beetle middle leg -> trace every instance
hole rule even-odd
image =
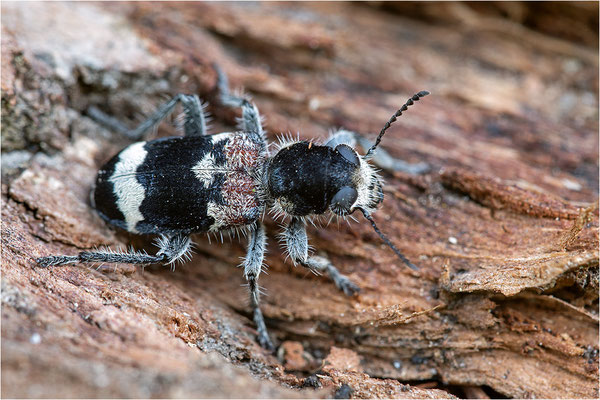
[[[245,98],[239,97],[230,93],[228,80],[226,75],[222,69],[218,65],[213,65],[217,73],[217,88],[219,92],[219,98],[222,104],[229,107],[242,107],[242,116],[239,121],[239,128],[245,132],[254,133],[258,134],[262,140],[265,140],[265,134],[262,125],[262,119],[256,106]]]
[[[258,340],[261,346],[270,350],[275,349],[269,337],[262,313],[259,306],[259,297],[260,293],[258,283],[258,278],[262,268],[264,257],[266,242],[266,237],[264,228],[261,223],[257,223],[256,227],[252,230],[248,244],[247,255],[243,262],[244,270],[244,275],[248,282],[250,293],[250,301],[253,312],[253,318],[257,328],[258,336]]]
[[[347,295],[351,296],[359,292],[361,289],[346,276],[340,273],[338,269],[332,265],[330,261],[323,257],[317,256],[308,257],[308,240],[304,222],[299,218],[293,217],[290,223],[287,227],[283,235],[288,253],[290,257],[293,261],[302,265],[305,267],[318,272],[326,272],[333,281],[337,287]]]
[[[380,168],[389,172],[402,172],[417,175],[429,171],[430,167],[427,163],[422,162],[414,164],[411,164],[399,159],[393,157],[382,148],[378,148],[372,157],[373,163]],[[365,149],[369,149],[372,141],[357,133],[343,129],[340,129],[330,135],[326,145],[334,148],[341,143],[346,144],[353,148],[359,146]]]
[[[197,95],[192,95],[178,94],[169,101],[160,106],[155,113],[151,115],[148,119],[139,124],[136,128],[130,129],[117,119],[106,114],[94,106],[90,107],[87,111],[88,115],[96,121],[109,129],[117,132],[133,140],[140,140],[144,135],[148,131],[157,125],[169,115],[172,113],[178,102],[181,102],[184,109],[184,132],[185,136],[202,136],[207,134],[206,117],[204,111],[204,107]]]
[[[187,257],[191,247],[191,240],[189,236],[180,234],[171,236],[162,235],[157,242],[160,250],[154,255],[150,255],[143,252],[136,251],[126,252],[118,252],[109,250],[91,251],[84,251],[75,256],[59,255],[61,256],[49,256],[37,258],[36,262],[42,267],[56,266],[86,262],[123,263],[145,265],[143,264],[165,263],[172,264],[183,257]]]

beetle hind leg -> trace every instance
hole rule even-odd
[[[190,236],[180,234],[178,235],[170,236],[162,235],[158,238],[155,244],[160,248],[156,255],[158,257],[164,257],[164,261],[168,264],[174,265],[177,261],[190,260],[191,258],[191,252],[192,242]]]
[[[139,265],[152,264],[165,262],[171,264],[188,255],[191,245],[191,241],[189,236],[181,235],[168,236],[163,236],[159,239],[158,244],[160,248],[156,255],[150,255],[144,252],[139,251],[119,252],[110,250],[92,251],[84,251],[75,256],[68,256],[64,255],[42,257],[35,259],[39,266],[44,267],[57,266],[87,262],[116,263],[138,264]]]
[[[35,259],[39,266],[44,267],[58,266],[72,264],[87,262],[116,263],[141,264],[149,264],[158,263],[164,261],[165,257],[149,255],[143,252],[138,251],[124,252],[117,252],[109,250],[104,250],[100,251],[84,251],[75,256],[66,256],[66,255],[42,257]]]

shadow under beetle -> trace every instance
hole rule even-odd
[[[130,144],[99,170],[91,197],[93,206],[104,220],[131,233],[157,235],[158,252],[153,256],[140,251],[118,252],[109,250],[85,251],[73,256],[66,255],[41,257],[35,261],[44,267],[86,262],[145,264],[171,263],[188,258],[192,243],[189,235],[201,232],[214,233],[239,230],[249,235],[247,254],[243,261],[244,275],[249,285],[251,306],[260,344],[269,349],[273,349],[259,305],[258,277],[262,269],[266,243],[265,230],[260,220],[266,209],[288,221],[281,238],[292,261],[318,273],[325,272],[346,295],[354,295],[360,288],[322,256],[310,256],[305,224],[309,218],[329,212],[344,218],[357,210],[361,212],[381,238],[408,267],[417,269],[380,231],[371,216],[383,199],[382,183],[369,159],[382,168],[418,173],[428,169],[425,164],[411,165],[392,158],[382,150],[374,154],[386,130],[411,104],[430,93],[422,91],[411,97],[388,121],[364,156],[360,156],[354,148],[357,144],[369,148],[369,141],[357,134],[343,129],[333,133],[324,145],[306,141],[282,140],[271,155],[257,107],[245,98],[230,94],[226,75],[216,66],[218,78],[217,85],[222,106],[242,108],[238,132],[207,135],[206,116],[198,96],[179,94],[162,106],[147,120],[133,130],[95,109],[90,109],[90,115],[105,126],[133,139],[138,139],[172,112],[177,103],[182,103],[184,111],[184,136],[162,138]]]

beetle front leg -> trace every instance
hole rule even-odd
[[[244,276],[248,282],[250,294],[250,301],[253,312],[253,318],[257,328],[258,340],[261,346],[272,351],[274,347],[269,337],[262,313],[259,306],[259,298],[260,292],[258,284],[258,278],[262,268],[264,257],[266,242],[265,230],[261,223],[257,223],[256,227],[252,230],[248,244],[247,255],[243,262],[244,270]]]
[[[403,172],[415,175],[424,173],[430,170],[430,166],[426,163],[422,162],[414,164],[411,164],[399,159],[393,157],[382,148],[378,148],[371,158],[374,164],[378,167],[389,172]],[[365,149],[369,149],[372,144],[370,140],[357,133],[343,129],[340,129],[330,135],[326,145],[334,148],[340,144],[346,144],[353,148],[359,146]]]
[[[326,272],[338,288],[343,291],[346,295],[351,296],[357,294],[361,289],[346,276],[340,273],[338,269],[332,265],[330,261],[323,257],[317,256],[308,257],[308,240],[304,222],[299,218],[293,217],[291,221],[283,235],[285,240],[286,247],[289,255],[295,263],[299,263],[305,267],[318,272]]]

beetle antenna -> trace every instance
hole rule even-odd
[[[372,226],[375,231],[380,237],[394,252],[408,267],[416,271],[420,269],[410,262],[391,242],[379,229],[370,214],[365,210],[361,208],[358,208],[363,214],[366,219],[370,222]]]
[[[380,132],[376,140],[374,145],[368,150],[364,157],[364,158],[368,158],[375,150],[380,143],[382,138],[386,131],[391,125],[391,124],[397,120],[397,117],[401,116],[403,112],[407,110],[409,106],[413,105],[416,100],[417,102],[421,98],[431,94],[427,91],[420,91],[407,100],[405,104],[393,114],[389,121],[386,123],[384,127]]]

